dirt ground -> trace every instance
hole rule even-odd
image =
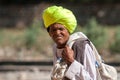
[[[36,69],[33,71],[12,71],[4,72],[0,72],[0,80],[50,80],[50,71],[39,71]],[[120,72],[118,72],[118,80],[120,80]]]

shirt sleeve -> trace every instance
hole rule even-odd
[[[84,58],[83,65],[75,60],[69,67],[65,74],[66,77],[72,80],[96,80],[96,73],[95,62],[95,58],[93,54],[93,52],[91,48],[88,44],[85,45]]]

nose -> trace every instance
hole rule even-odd
[[[56,34],[60,34],[60,30],[56,30]]]

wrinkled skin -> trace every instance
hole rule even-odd
[[[63,58],[67,63],[69,66],[74,60],[74,54],[73,50],[69,48],[66,44],[69,38],[70,34],[68,30],[64,27],[64,25],[57,23],[55,23],[51,25],[50,24],[49,31],[48,30],[49,34],[53,40],[57,45],[57,48],[63,48],[62,58],[63,56]]]

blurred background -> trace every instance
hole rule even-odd
[[[120,71],[120,18],[120,1],[118,0],[65,0],[14,0],[0,0],[0,80],[50,80],[50,72],[52,65],[52,60],[53,56],[52,49],[53,41],[52,41],[44,27],[42,18],[42,14],[43,10],[49,6],[54,5],[62,6],[69,9],[74,13],[76,17],[78,22],[78,26],[75,32],[81,31],[82,32],[87,35],[89,39],[93,42],[100,54],[105,62],[111,65],[115,66],[118,71],[119,74]],[[119,80],[120,80],[119,76],[118,77]]]

